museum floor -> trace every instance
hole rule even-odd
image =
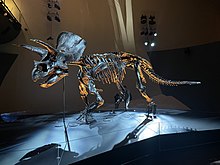
[[[220,129],[220,117],[210,113],[210,114],[193,113],[189,111],[165,109],[157,109],[157,118],[147,118],[145,110],[143,109],[134,108],[127,111],[120,109],[114,114],[109,111],[100,111],[96,113],[93,113],[94,122],[87,124],[76,120],[79,114],[67,114],[65,122],[67,128],[65,133],[62,114],[31,116],[21,118],[14,122],[7,122],[1,123],[0,128],[1,135],[0,140],[0,165],[29,164],[33,165],[38,164],[70,164],[116,148],[147,139],[158,135],[169,134],[176,134],[184,132],[191,132]],[[68,139],[69,143],[65,140]]]

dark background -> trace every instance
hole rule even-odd
[[[219,112],[218,98],[220,90],[219,83],[220,72],[219,69],[219,60],[218,60],[220,53],[220,42],[216,42],[209,44],[179,49],[163,51],[153,52],[149,54],[150,59],[156,73],[157,73],[163,77],[173,80],[182,80],[201,81],[201,84],[199,85],[171,87],[161,86],[162,94],[169,95],[173,96],[185,104],[192,109],[196,111]]]

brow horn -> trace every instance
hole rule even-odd
[[[36,39],[30,39],[30,40],[39,44],[46,48],[48,51],[50,53],[54,55],[56,55],[54,54],[58,51],[56,49],[47,43],[43,41]]]
[[[22,47],[26,49],[37,53],[42,57],[46,56],[48,52],[46,49],[41,48],[29,45],[19,45]]]

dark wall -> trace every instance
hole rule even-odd
[[[162,93],[166,95],[170,95],[176,98],[183,103],[189,107],[193,110],[198,111],[204,111],[215,112],[220,111],[218,103],[218,97],[220,90],[218,81],[220,76],[219,63],[218,59],[220,54],[220,42],[210,44],[180,49],[165,51],[151,52],[149,55],[152,64],[156,73],[163,77],[167,79],[176,80],[192,80],[201,81],[202,83],[201,85],[183,86],[173,87],[161,86]]]
[[[0,51],[0,86],[1,84],[2,83],[5,76],[15,60],[17,56],[17,54],[13,54],[1,53]]]

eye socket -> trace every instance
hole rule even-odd
[[[45,64],[40,64],[37,66],[38,70],[45,72],[47,72],[48,68],[47,70],[47,65]]]

